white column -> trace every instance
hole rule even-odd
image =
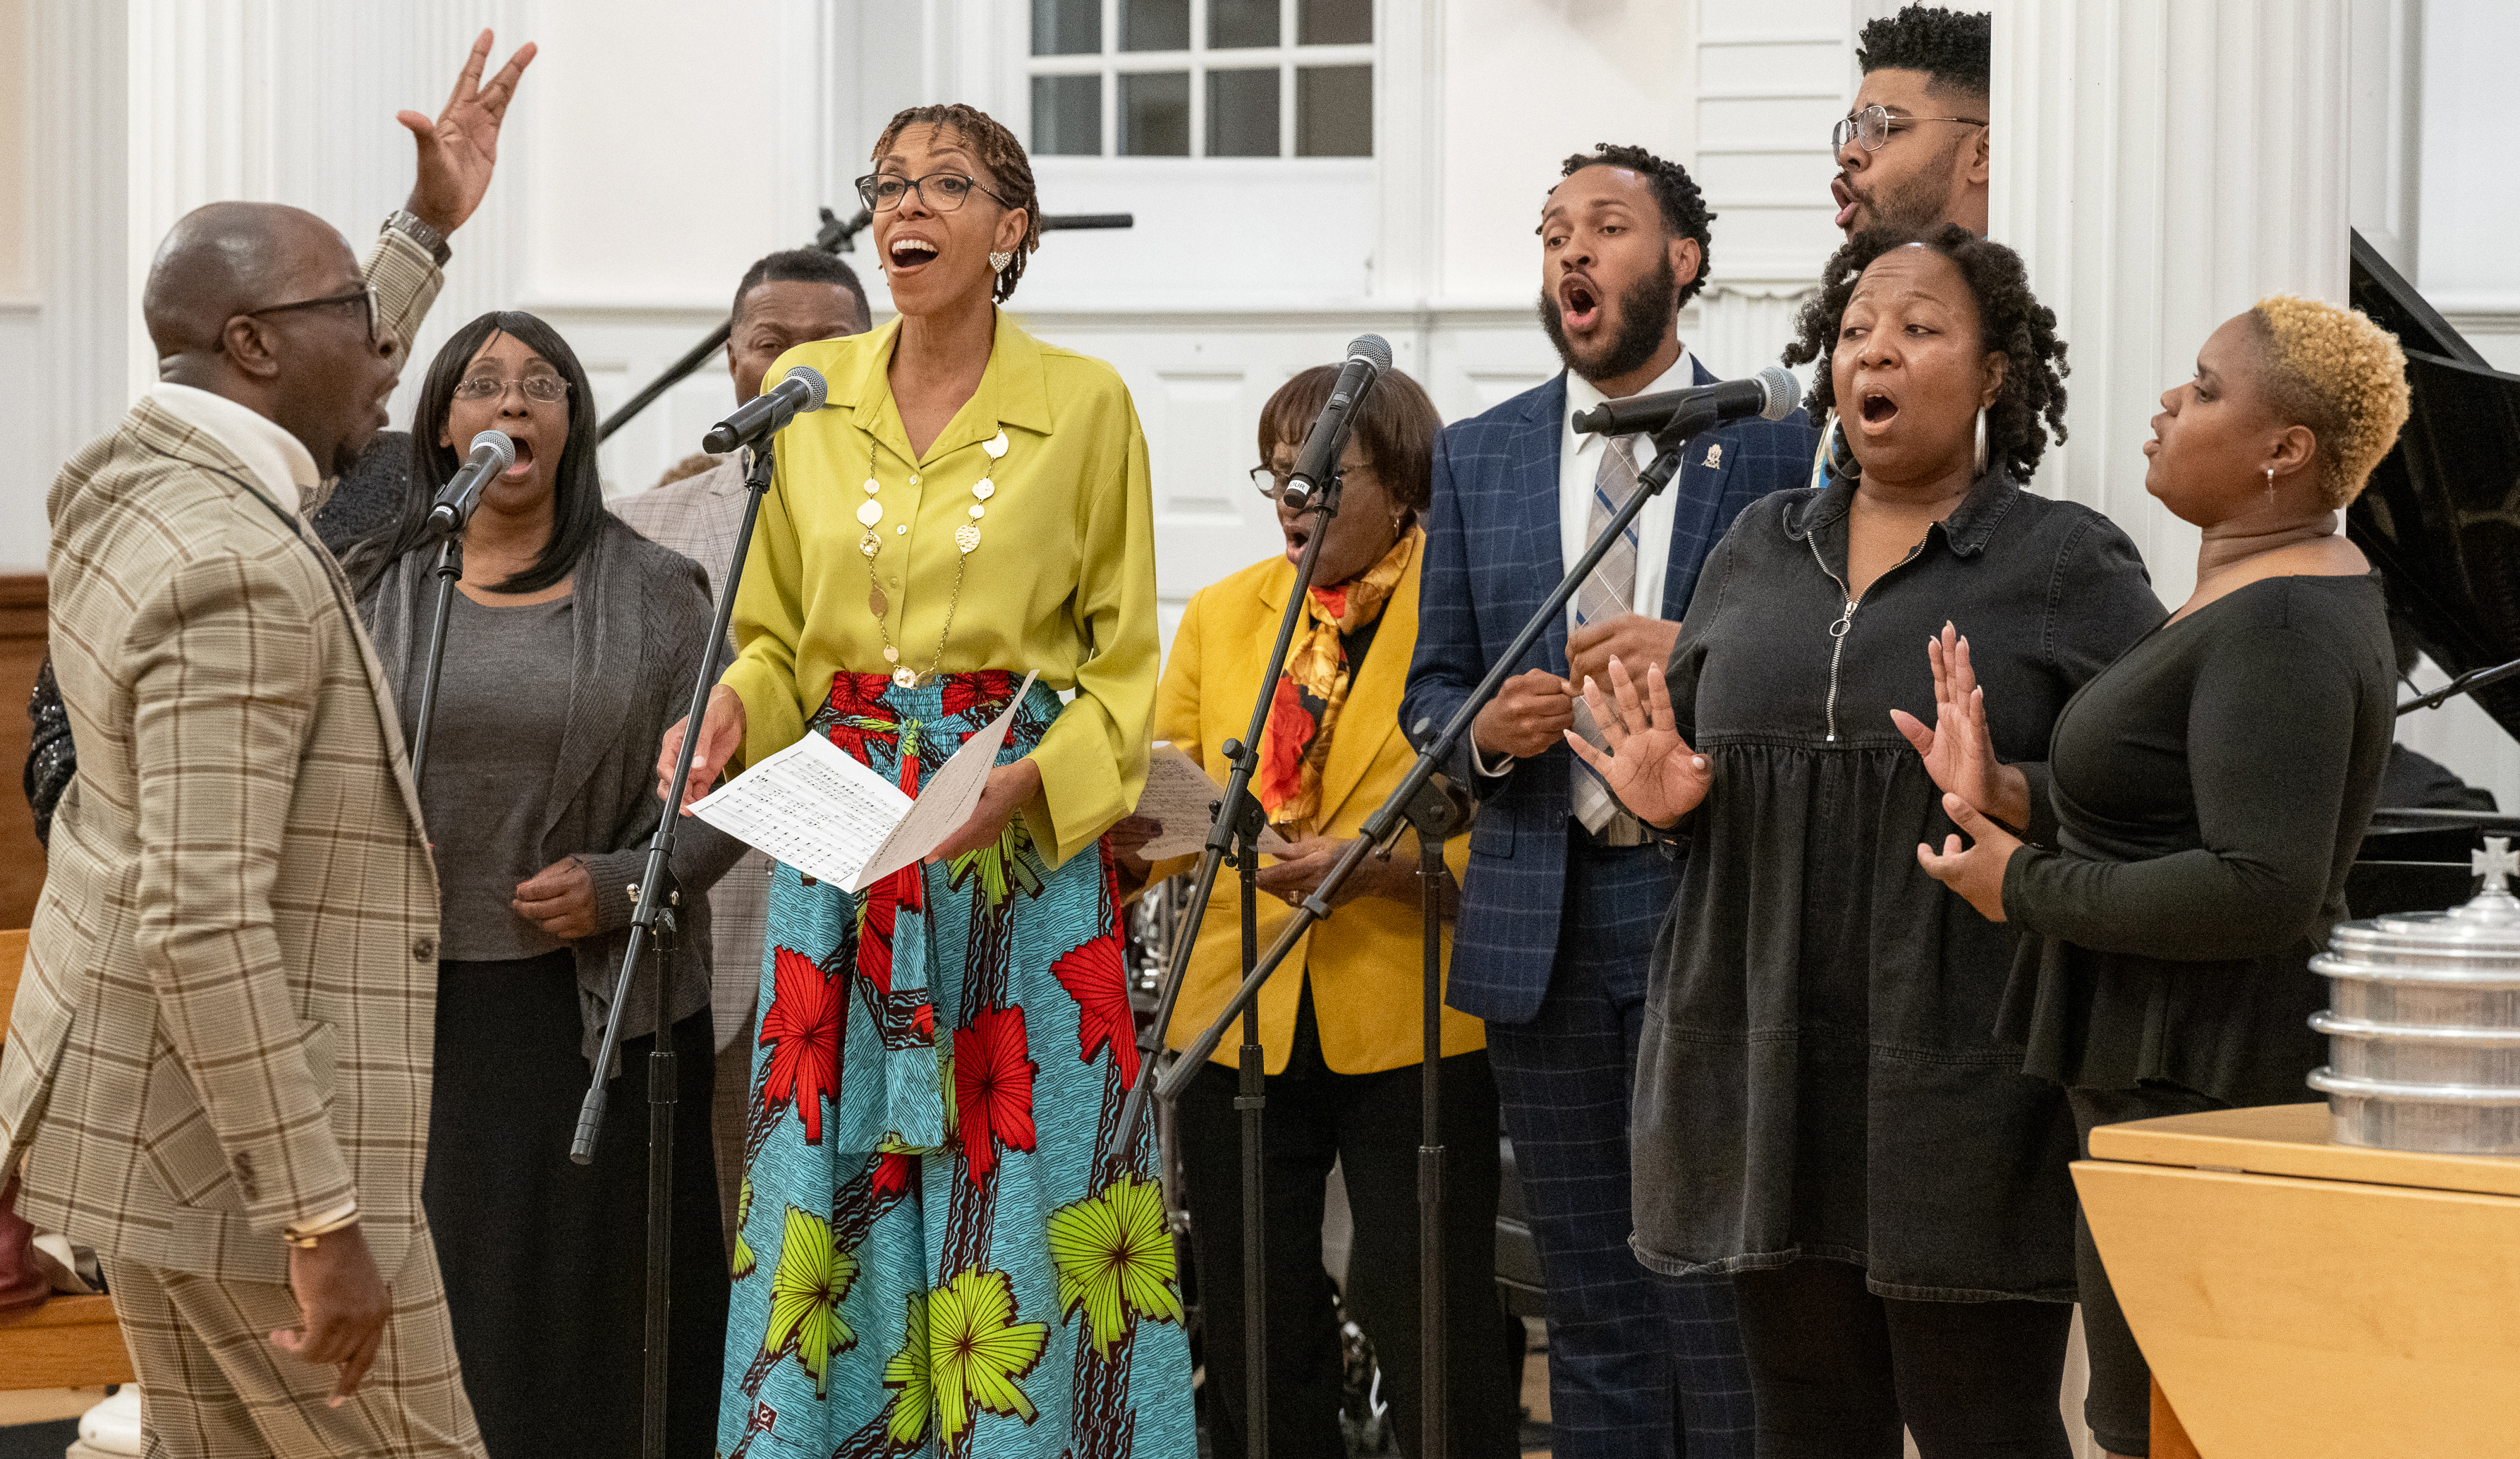
[[[36,388],[49,395],[47,459],[56,464],[112,426],[128,404],[126,318],[137,317],[136,291],[128,289],[123,225],[125,206],[124,8],[82,0],[40,0],[33,14],[34,96],[34,186],[42,312]]]
[[[2164,600],[2178,604],[2191,590],[2196,533],[2145,496],[2141,449],[2162,389],[2189,377],[2196,349],[2217,324],[2272,292],[2344,301],[2349,258],[2349,0],[2038,0],[1999,10],[1993,70],[1995,140],[1990,234],[2025,254],[2039,298],[2056,311],[2069,350],[2069,445],[2043,461],[2037,487],[2104,510],[2138,542]]]

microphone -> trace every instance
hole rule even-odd
[[[1684,437],[1720,422],[1754,415],[1770,421],[1780,421],[1795,410],[1802,388],[1791,373],[1780,365],[1771,365],[1752,378],[1610,401],[1572,417],[1572,428],[1579,433],[1629,434],[1642,433],[1663,435],[1677,423]]]
[[[506,433],[489,429],[474,435],[467,461],[437,493],[427,525],[431,534],[442,539],[463,532],[486,483],[511,466],[515,457],[514,443]]]
[[[816,370],[802,365],[791,368],[777,386],[739,407],[733,414],[710,429],[703,437],[704,450],[723,454],[767,438],[799,415],[823,408],[829,390],[825,379]]]
[[[1380,337],[1370,334],[1358,337],[1348,345],[1348,356],[1329,398],[1312,426],[1299,452],[1294,470],[1280,496],[1298,513],[1311,506],[1322,485],[1334,475],[1353,428],[1355,412],[1383,372],[1391,367],[1391,348]]]

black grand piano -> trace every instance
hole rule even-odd
[[[2495,371],[2358,232],[2352,237],[2351,302],[2399,338],[2408,359],[2412,413],[2397,445],[2378,467],[2348,515],[2348,533],[2382,572],[2396,625],[2505,730],[2520,737],[2520,376]],[[2347,887],[2354,916],[2454,906],[2471,892],[2470,851],[2485,833],[2520,836],[2520,816],[2463,807],[2454,792],[2414,805],[2382,804]]]

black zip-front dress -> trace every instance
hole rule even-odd
[[[1998,753],[2008,762],[2045,761],[2054,719],[2070,696],[2165,616],[2132,541],[2103,516],[1988,474],[1945,523],[1851,605],[1844,590],[1853,483],[1777,493],[1743,512],[1705,567],[1666,671],[1679,730],[1713,764],[1713,789],[1690,820],[1685,878],[1657,940],[1633,1104],[1635,1252],[1661,1272],[1759,1270],[1808,1256],[1860,1263],[1876,1294],[1919,1299],[2075,1299],[2071,1124],[2060,1089],[2021,1072],[2023,1048],[1994,1035],[2015,938],[1925,875],[1914,849],[1954,831],[1920,759],[1888,717],[1893,707],[1934,719],[1927,639],[1949,619],[1969,639]],[[2035,805],[2046,805],[2044,765],[2029,765]]]

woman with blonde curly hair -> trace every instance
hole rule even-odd
[[[2203,531],[2193,594],[2166,622],[2087,686],[2056,720],[2049,761],[2031,778],[1994,758],[1964,639],[1931,646],[1939,724],[1907,727],[1972,846],[1918,847],[1924,867],[1989,917],[2024,933],[1998,1031],[2028,1046],[2025,1071],[2064,1085],[2085,1148],[2093,1125],[2212,1109],[2295,1102],[2324,1050],[2306,1019],[2323,1004],[2323,986],[2306,965],[2344,911],[2345,879],[2372,810],[2392,735],[2395,663],[2379,580],[2341,530],[2341,514],[2394,441],[2408,413],[2404,358],[2394,339],[2357,311],[2279,295],[2224,323],[2202,346],[2193,379],[2167,392],[2149,442],[2146,489]],[[2078,1273],[2092,1370],[2086,1419],[2111,1455],[2148,1454],[2149,1376],[2085,1225],[2078,1229]],[[2048,845],[2025,843],[1980,812],[2033,795],[2051,803],[2056,828]]]

